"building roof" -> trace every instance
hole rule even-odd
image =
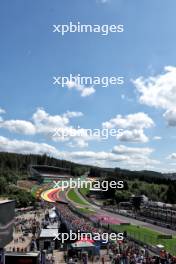
[[[54,238],[58,236],[58,229],[42,229],[41,231],[40,238]]]
[[[55,223],[47,226],[47,229],[58,229],[58,223],[56,221]]]
[[[20,252],[5,252],[5,255],[8,256],[21,256],[25,257],[23,256],[34,257],[38,257],[40,253],[39,251],[35,252],[26,252],[28,253],[24,252],[26,253]]]
[[[9,203],[10,202],[14,202],[14,200],[3,199],[1,200],[0,198],[0,204]]]

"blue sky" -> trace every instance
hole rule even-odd
[[[46,0],[31,1],[13,0],[2,0],[0,4],[0,24],[1,30],[0,53],[0,88],[1,92],[0,103],[0,151],[4,151],[24,153],[47,153],[58,158],[64,158],[78,162],[102,166],[123,167],[131,169],[149,169],[161,171],[175,171],[176,161],[175,137],[176,115],[176,68],[176,55],[175,51],[176,43],[176,19],[175,14],[176,4],[175,0],[132,0],[73,0]],[[85,76],[124,76],[124,84],[120,86],[111,85],[105,88],[100,85],[93,85],[94,93],[83,97],[76,86],[63,88],[53,84],[53,76],[69,76],[69,74]],[[67,33],[63,36],[53,32],[53,25],[67,24],[71,22],[76,23],[96,25],[124,25],[124,33],[111,33],[106,36],[96,33]],[[63,139],[52,136],[55,129],[71,129],[77,132],[78,125],[84,129],[123,129],[123,134],[115,138],[110,136],[107,141],[97,137],[79,136],[69,136]],[[84,86],[80,89],[90,88]]]

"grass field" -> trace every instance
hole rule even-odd
[[[89,214],[95,213],[95,211],[88,208],[79,208],[78,211],[82,213]]]
[[[31,193],[34,198],[36,197],[36,192],[39,187],[39,185],[34,185],[31,190]]]
[[[83,187],[84,188],[80,188],[79,190],[81,194],[86,196],[89,192],[89,188]]]
[[[79,197],[77,193],[76,193],[74,189],[70,189],[68,192],[68,194],[67,194],[69,199],[74,202],[81,205],[87,205],[87,203]]]
[[[161,235],[161,233],[160,233],[144,227],[142,227],[131,225],[111,225],[111,227],[114,231],[118,232],[122,232],[126,231],[128,235],[135,239],[139,240],[147,244],[155,246],[158,244],[160,244],[164,245],[166,250],[170,252],[172,254],[176,255],[176,237],[174,237],[171,239],[158,239],[158,235]]]

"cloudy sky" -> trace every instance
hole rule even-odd
[[[176,4],[175,0],[81,0],[33,0],[29,1],[17,0],[1,0],[0,5],[0,26],[1,30],[0,53],[0,151],[23,153],[46,153],[55,157],[93,165],[128,168],[137,170],[146,169],[161,171],[176,171],[176,55],[175,51],[176,43]],[[63,36],[57,32],[53,32],[53,25],[66,25],[70,22],[91,25],[124,25],[124,32],[104,35],[100,33],[67,33]],[[70,81],[63,87],[53,81],[56,76],[70,76],[96,76],[105,77],[120,76],[124,77],[124,85],[115,85],[111,84],[104,88],[102,84],[82,85]],[[103,133],[118,129],[118,134],[105,138],[95,132]],[[87,133],[87,128],[91,133]]]

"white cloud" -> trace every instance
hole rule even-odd
[[[140,112],[138,113],[130,114],[125,116],[119,115],[118,115],[114,118],[113,118],[108,121],[103,123],[103,127],[106,128],[114,128],[116,127],[124,129],[131,129],[129,130],[136,129],[140,129],[149,128],[155,125],[152,119],[146,114],[142,112]]]
[[[150,149],[141,148],[141,154],[139,153],[140,149],[136,149],[132,150],[132,148],[127,149],[124,145],[123,148],[125,149],[121,150],[113,149],[112,152],[106,152],[100,151],[102,152],[86,151],[73,152],[69,153],[69,157],[75,161],[82,163],[91,164],[95,165],[94,164],[98,162],[102,164],[102,166],[113,166],[117,163],[120,163],[120,166],[130,166],[134,166],[134,165],[138,167],[138,169],[145,169],[147,165],[148,166],[155,165],[161,163],[157,160],[152,159],[149,157],[150,153],[154,150]]]
[[[84,97],[90,96],[91,94],[95,93],[95,89],[92,87],[84,87],[81,92],[81,96]]]
[[[80,128],[81,127],[74,128],[69,121],[73,118],[77,118],[83,116],[83,112],[74,112],[68,111],[61,115],[51,115],[41,108],[38,108],[32,117],[31,121],[19,120],[8,120],[0,122],[0,128],[6,129],[11,132],[20,134],[25,135],[37,135],[39,134],[44,137],[55,142],[63,142],[68,145],[66,146],[83,148],[88,147],[88,141],[101,141],[101,129],[95,129],[99,131],[99,134],[95,133],[94,129],[90,129]],[[102,128],[104,129],[123,128],[124,130],[117,134],[117,139],[124,142],[142,142],[144,143],[148,141],[148,137],[144,133],[143,129],[148,128],[154,125],[152,119],[147,115],[143,113],[138,113],[125,116],[118,115],[114,118],[102,124]]]
[[[167,122],[169,126],[176,126],[176,108],[172,108],[174,109],[167,110],[163,115]]]
[[[132,147],[128,147],[124,145],[117,145],[119,146],[115,146],[112,151],[113,153],[117,154],[121,154],[125,155],[123,154],[127,155],[125,154],[132,155],[136,154],[143,155],[147,155],[147,156],[151,154],[153,151],[153,149],[149,148],[142,148]]]
[[[172,153],[166,158],[169,159],[175,160],[176,158],[176,153]]]
[[[110,152],[102,152],[104,151],[100,152],[86,151],[80,151],[78,152],[79,151],[71,153],[71,157],[74,158],[88,159],[97,160],[103,160],[117,162],[123,161],[127,159],[127,157],[123,156],[119,156],[118,154],[118,156]]]
[[[163,109],[166,111],[163,116],[165,117],[168,123],[168,125],[172,126],[176,126],[176,109],[175,105],[176,99],[176,67],[170,66],[168,66],[164,68],[164,73],[162,74],[146,78],[142,77],[140,77],[135,80],[133,80],[133,83],[139,93],[139,99],[140,103],[150,106]]]
[[[35,135],[40,134],[55,142],[67,142],[69,146],[82,148],[88,146],[88,141],[93,140],[100,140],[100,136],[95,136],[87,133],[87,129],[81,128],[79,126],[75,128],[70,124],[70,120],[73,118],[83,117],[83,112],[74,112],[68,111],[61,115],[51,115],[41,108],[38,108],[32,117],[31,121],[19,120],[5,120],[7,121],[0,120],[0,128],[4,128],[11,132],[20,134],[25,135]],[[56,132],[59,131],[59,133]]]
[[[0,122],[0,128],[4,128],[10,131],[11,132],[19,133],[27,135],[34,135],[36,133],[36,129],[34,125],[30,122],[22,120],[6,120],[8,121],[4,121]]]
[[[134,129],[132,130],[124,130],[124,131],[120,133],[122,134],[117,135],[117,139],[121,140],[119,141],[128,142],[138,142],[145,143],[149,141],[148,137],[145,135],[143,129]]]
[[[0,108],[0,114],[5,114],[7,112],[2,108]]]
[[[73,141],[75,142],[70,142],[67,144],[68,146],[73,148],[77,147],[82,148],[88,147],[88,143],[83,139],[81,138],[77,138]]]
[[[139,168],[143,170],[147,170],[150,165],[150,167],[152,166],[154,168],[152,165],[156,165],[160,164],[160,161],[146,157],[141,157],[143,156],[139,157],[139,155],[137,158],[133,158],[128,161],[128,165],[132,165],[133,167],[135,164],[136,168],[140,169]]]
[[[83,115],[83,113],[81,112],[72,112],[74,111],[70,112],[72,111],[68,111],[64,114],[62,115],[68,118],[82,117]]]
[[[142,169],[142,166],[145,166],[146,170],[148,166],[154,165],[159,163],[159,161],[151,159],[149,156],[151,155],[154,150],[155,149],[149,148],[129,147],[122,145],[118,145],[120,146],[115,146],[112,151],[114,154],[127,156],[128,158],[126,161],[127,164],[133,167],[135,166],[136,168],[140,166]]]
[[[32,135],[40,133],[47,134],[53,132],[57,128],[67,128],[71,120],[69,119],[83,116],[84,115],[80,112],[67,112],[62,115],[51,115],[47,113],[44,109],[40,108],[39,107],[33,115],[31,121],[19,120],[5,120],[0,122],[0,128],[4,128],[12,132],[28,135]]]
[[[58,158],[60,154],[56,148],[50,145],[43,143],[37,143],[29,141],[19,140],[13,139],[15,140],[11,140],[7,138],[0,136],[0,151],[4,152],[8,152],[26,154],[45,154],[45,153],[52,156],[57,156]]]
[[[53,115],[53,116],[49,114],[43,109],[39,108],[33,115],[32,119],[36,127],[38,132],[48,132],[55,128],[59,127],[63,127],[69,124],[68,112],[65,117],[65,115]]]
[[[91,94],[95,93],[96,90],[91,86],[92,87],[87,87],[78,83],[79,82],[73,81],[68,81],[67,84],[68,89],[74,89],[80,92],[81,96],[84,97],[90,96]]]
[[[161,140],[163,138],[160,136],[155,136],[154,135],[153,140]]]
[[[57,150],[54,146],[48,144],[42,143],[38,143],[30,141],[20,140],[13,139],[13,140],[0,136],[0,151],[5,152],[9,152],[27,154],[46,154],[52,156],[56,158],[63,159],[72,160],[72,161],[95,165],[97,162],[103,166],[117,166],[116,163],[120,163],[121,165],[138,166],[139,169],[144,169],[146,166],[160,163],[157,161],[149,158],[149,156],[153,150],[148,148],[131,148],[124,146],[115,147],[112,151],[108,152],[102,151],[97,152],[93,151],[76,151],[70,152]]]
[[[176,166],[176,162],[172,162],[174,163],[170,163],[171,166]],[[174,171],[175,173],[175,170]]]
[[[148,137],[145,135],[143,130],[146,128],[154,127],[154,123],[152,119],[146,114],[142,112],[131,114],[125,116],[119,115],[118,115],[114,118],[113,118],[108,121],[103,123],[102,126],[105,128],[111,129],[113,128],[124,129],[124,131],[120,133],[117,137],[120,141],[139,142],[144,142],[144,143],[148,141]]]
[[[164,68],[165,72],[163,74],[152,77],[146,78],[140,77],[133,81],[133,82],[140,94],[140,99],[139,97],[140,102],[147,105],[165,109],[167,109],[175,107],[176,97],[176,67],[168,66]]]

